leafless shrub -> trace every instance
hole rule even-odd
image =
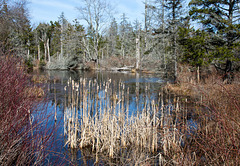
[[[57,69],[61,70],[65,70],[67,69],[67,65],[70,59],[71,58],[65,57],[64,57],[60,59],[57,57],[54,59],[55,58],[50,59],[53,61],[47,63],[46,68],[50,70],[52,69],[53,70]]]
[[[136,62],[135,58],[131,57],[123,57],[125,58],[121,57],[114,56],[101,60],[100,61],[100,67],[103,68],[109,69],[115,67],[133,66],[135,66],[135,62]]]
[[[186,72],[187,71],[182,70],[183,73],[179,73],[182,77],[178,84],[179,85],[169,85],[168,87],[172,92],[182,96],[189,96],[193,102],[205,109],[198,111],[199,124],[197,132],[191,135],[191,139],[189,139],[185,146],[183,155],[187,157],[191,157],[193,153],[194,155],[196,165],[202,164],[207,165],[239,165],[240,160],[239,159],[240,150],[239,148],[240,136],[239,138],[240,128],[239,122],[240,120],[240,99],[239,82],[236,81],[239,80],[239,73],[235,73],[235,81],[230,84],[224,84],[221,77],[214,72],[209,75],[206,81],[198,83],[184,80],[184,75],[188,75],[190,71]],[[184,158],[181,163],[185,163]],[[197,111],[198,107],[194,110]]]
[[[38,109],[44,105],[39,98],[39,89],[36,85],[35,88],[30,80],[30,76],[26,72],[23,65],[21,64],[21,60],[13,57],[12,55],[4,56],[6,55],[1,55],[0,58],[0,129],[0,165],[41,165],[45,159],[48,153],[46,153],[45,148],[47,147],[49,139],[51,138],[52,129],[48,128],[49,129],[45,128],[48,121],[49,120],[44,111]],[[33,91],[34,88],[37,91]]]

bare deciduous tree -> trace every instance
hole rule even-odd
[[[87,37],[92,38],[93,42],[93,55],[88,55],[90,59],[98,59],[99,46],[100,34],[104,27],[109,21],[109,20],[111,17],[111,13],[113,10],[110,4],[107,0],[82,0],[83,4],[83,7],[78,7],[77,9],[79,10],[80,18],[81,19],[86,21],[88,25],[90,36]],[[89,46],[85,45],[86,48],[89,48]],[[87,44],[87,42],[83,42],[86,44]]]
[[[50,53],[49,49],[50,51],[49,44],[49,37],[48,35],[49,25],[44,23],[45,24],[39,24],[38,28],[37,26],[38,36],[37,35],[38,39],[38,40],[42,42],[44,47],[44,60],[47,61],[47,57],[49,62],[50,62]],[[39,50],[39,55],[40,53],[40,49]],[[40,48],[40,46],[38,47]]]

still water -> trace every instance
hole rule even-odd
[[[78,149],[72,151],[66,143],[66,138],[64,135],[64,114],[69,103],[66,98],[66,85],[67,87],[70,79],[78,83],[80,79],[84,79],[88,82],[91,81],[96,83],[90,85],[86,88],[92,89],[96,89],[95,85],[101,85],[97,95],[103,100],[107,100],[104,97],[105,90],[101,88],[103,84],[107,81],[111,80],[112,94],[119,91],[119,84],[124,85],[125,91],[125,95],[128,91],[129,103],[123,107],[128,107],[129,113],[131,115],[136,115],[143,110],[144,104],[146,107],[146,103],[149,103],[153,100],[160,101],[159,97],[163,95],[162,88],[167,82],[171,82],[171,79],[163,78],[163,75],[157,74],[131,73],[110,72],[90,71],[86,72],[78,71],[45,71],[39,74],[43,75],[49,78],[49,82],[44,84],[47,92],[47,109],[48,114],[52,117],[49,126],[54,125],[56,129],[53,135],[53,140],[51,143],[49,156],[48,157],[49,163],[45,164],[72,165],[94,165],[95,160],[82,152]],[[172,97],[168,95],[169,96],[164,96],[164,100],[168,100],[168,102],[172,103]],[[171,103],[168,107],[172,107]]]

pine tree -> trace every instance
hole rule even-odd
[[[235,50],[239,47],[240,31],[240,26],[239,22],[240,16],[239,10],[240,0],[222,0],[218,1],[206,0],[192,0],[189,5],[190,5],[191,9],[189,13],[193,20],[197,20],[203,25],[203,29],[211,35],[211,43],[213,47],[214,45],[214,50],[211,51],[215,58],[226,60],[224,59],[232,59],[236,57]]]
[[[0,1],[0,47],[4,52],[10,50],[15,52],[20,56],[25,57],[25,55],[30,55],[28,54],[29,50],[29,47],[27,47],[27,43],[29,43],[30,38],[29,34],[31,31],[29,18],[28,20],[28,10],[26,6],[27,5],[26,1],[22,0],[21,0],[14,2],[10,0],[9,1],[5,0]]]
[[[118,31],[118,25],[115,19],[116,18],[114,18],[111,23],[110,26],[109,30],[108,31],[108,41],[109,39],[108,46],[106,47],[110,47],[107,49],[110,51],[108,51],[111,56],[113,55],[117,55],[117,51],[116,49],[117,45]]]
[[[183,5],[182,7],[183,0],[167,0],[165,4],[165,7],[168,11],[168,26],[170,27],[167,27],[169,30],[171,41],[171,47],[174,63],[174,75],[176,79],[177,77],[177,63],[178,59],[177,48],[177,43],[178,27],[179,27],[182,20],[182,11]]]

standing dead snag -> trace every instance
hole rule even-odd
[[[139,29],[139,33],[136,39],[136,70],[139,70],[140,66],[139,67],[140,63],[140,31]]]

